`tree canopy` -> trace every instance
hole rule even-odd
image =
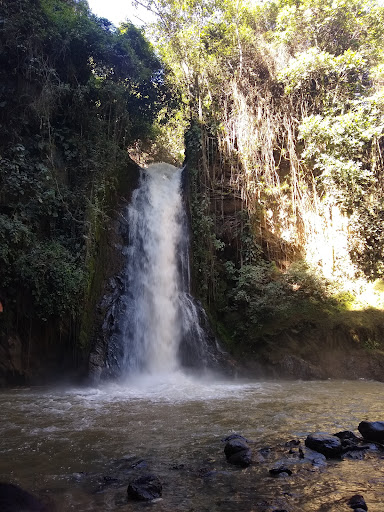
[[[0,8],[0,241],[0,272],[1,292],[6,298],[6,312],[18,311],[30,317],[49,318],[70,314],[76,316],[92,275],[90,259],[97,240],[97,232],[104,221],[108,198],[116,184],[118,173],[128,165],[127,147],[136,141],[150,137],[154,120],[169,96],[166,88],[164,67],[140,29],[127,22],[117,29],[107,20],[93,16],[85,0],[16,0],[2,2]]]
[[[374,0],[272,0],[248,2],[244,0],[190,0],[140,0],[141,4],[158,13],[158,21],[153,29],[157,50],[170,69],[184,102],[184,118],[191,124],[187,136],[187,154],[193,162],[192,183],[193,262],[197,294],[225,319],[230,311],[248,311],[236,323],[264,320],[273,312],[273,319],[298,315],[296,299],[309,297],[325,310],[335,305],[325,303],[321,297],[341,295],[348,300],[365,281],[384,277],[384,249],[383,223],[384,74],[383,45],[384,7]],[[313,268],[324,281],[322,286],[314,277],[310,284],[307,278]],[[201,237],[207,239],[207,248],[201,248]],[[315,294],[313,282],[319,283]]]

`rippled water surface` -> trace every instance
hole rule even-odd
[[[342,430],[356,430],[361,420],[384,420],[383,402],[384,384],[375,382],[220,382],[176,375],[166,379],[141,378],[124,384],[85,389],[14,389],[0,393],[0,479],[14,482],[56,503],[58,511],[130,511],[150,508],[157,511],[260,511],[285,510],[294,512],[305,511],[349,511],[346,501],[352,494],[364,494],[370,512],[381,512],[384,508],[384,460],[380,454],[367,460],[329,462],[325,468],[301,463],[284,450],[284,443],[292,439],[304,440],[308,433],[318,431],[333,433]],[[158,474],[163,483],[163,499],[149,505],[126,501],[126,488],[130,480],[148,471]],[[221,439],[233,432],[239,432],[252,441],[255,463],[246,470],[226,464]],[[288,461],[293,471],[291,478],[270,478],[268,471],[279,459]],[[265,449],[259,456],[259,450],[270,446],[270,456]]]

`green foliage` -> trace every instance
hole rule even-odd
[[[34,309],[31,316],[37,316],[44,319],[50,316],[62,317],[68,313],[75,317],[78,312],[78,306],[83,296],[84,272],[71,252],[66,249],[58,241],[53,241],[33,245],[30,252],[21,254],[17,263],[17,269],[21,288],[32,294]]]
[[[12,309],[22,296],[29,299],[26,316],[44,318],[80,317],[90,292],[87,284],[93,280],[93,260],[116,186],[129,165],[127,146],[151,136],[153,123],[159,111],[170,98],[163,67],[150,44],[139,29],[128,23],[117,29],[107,20],[93,16],[85,0],[14,0],[0,5],[0,233],[0,272],[1,292],[6,298],[7,310]]]
[[[374,279],[382,275],[383,265],[384,238],[382,232],[382,222],[384,217],[383,196],[383,189],[376,184],[381,172],[376,166],[375,155],[384,134],[382,96],[376,95],[353,101],[350,108],[345,114],[339,115],[331,113],[325,116],[311,116],[304,118],[300,126],[300,137],[305,141],[305,148],[301,157],[316,170],[318,184],[327,195],[329,201],[337,203],[350,217],[350,228],[354,235],[350,240],[350,252],[352,259],[367,276]]]
[[[384,7],[374,0],[272,0],[259,2],[202,0],[153,0],[142,2],[158,14],[158,22],[153,29],[158,52],[172,71],[171,81],[183,100],[180,111],[184,124],[190,123],[186,136],[186,153],[190,171],[193,283],[197,294],[209,308],[226,339],[231,336],[239,343],[255,342],[285,329],[300,330],[338,317],[354,306],[355,296],[321,277],[321,273],[298,261],[321,230],[332,225],[334,212],[342,212],[349,220],[348,233],[349,253],[356,270],[373,279],[383,273],[383,110],[380,90],[383,86]],[[342,264],[333,253],[327,261],[335,275]],[[354,279],[349,269],[344,269],[346,278]],[[317,240],[331,240],[326,235]],[[351,263],[347,253],[342,258]]]
[[[302,94],[308,93],[314,102],[315,97],[320,97],[325,108],[335,105],[340,98],[344,101],[346,94],[348,99],[353,99],[354,95],[361,93],[368,84],[367,75],[367,63],[361,54],[348,49],[341,55],[336,56],[314,47],[296,55],[290,65],[281,71],[278,77],[285,85],[285,95],[298,91]]]
[[[319,325],[325,322],[329,315],[336,315],[341,311],[347,308],[347,303],[353,301],[354,297],[350,294],[335,294],[332,284],[320,276],[304,262],[298,262],[292,265],[286,273],[279,271],[274,263],[260,259],[252,265],[244,265],[237,269],[232,262],[225,263],[225,278],[228,284],[227,292],[228,296],[228,303],[222,310],[219,317],[221,321],[231,332],[237,343],[242,346],[247,343],[256,344],[266,335],[275,335],[284,330],[291,329],[298,331],[305,329],[310,325]]]
[[[369,48],[373,58],[379,53],[383,43],[383,27],[382,22],[384,14],[384,9],[374,0],[301,0],[295,1],[277,0],[270,3],[277,7],[273,10],[268,6],[269,13],[274,16],[271,21],[274,22],[272,36],[278,43],[287,45],[291,48],[302,51],[315,46],[327,52],[338,55],[348,49],[355,50],[359,48]]]

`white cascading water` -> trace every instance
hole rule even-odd
[[[181,186],[182,171],[166,163],[152,165],[142,171],[139,186],[134,192],[126,213],[129,242],[124,251],[126,258],[121,313],[116,320],[117,333],[111,343],[107,363],[113,374],[125,377],[133,373],[170,374],[185,366],[201,369],[215,364],[217,348],[209,340],[209,336],[200,325],[201,317],[205,315],[202,309],[189,293],[188,224],[183,202]]]

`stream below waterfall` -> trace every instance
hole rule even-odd
[[[315,466],[291,458],[283,444],[292,439],[304,440],[308,433],[318,431],[333,433],[342,430],[356,430],[361,420],[383,420],[384,383],[362,381],[270,382],[222,381],[191,377],[177,372],[167,377],[138,377],[123,384],[105,384],[95,388],[61,389],[13,389],[0,392],[0,481],[12,481],[44,498],[54,500],[58,511],[135,511],[144,510],[182,512],[241,512],[283,510],[290,512],[314,511],[349,511],[346,501],[353,494],[363,494],[370,512],[382,512],[384,500],[384,467],[382,455],[364,460],[328,461],[326,465]],[[126,494],[127,485],[134,478],[146,472],[154,472],[163,482],[163,498],[150,504],[127,501]],[[230,465],[225,461],[222,438],[237,431],[252,441],[254,463],[245,469]],[[291,465],[293,475],[285,478],[272,478],[267,471],[282,457]]]
[[[17,484],[44,499],[55,503],[57,511],[95,512],[152,510],[158,512],[319,512],[348,510],[347,499],[356,493],[364,495],[370,512],[382,512],[384,499],[384,468],[382,452],[367,455],[363,460],[320,461],[300,458],[298,450],[289,450],[285,443],[299,439],[302,444],[309,433],[317,431],[333,433],[345,430],[355,431],[361,420],[383,420],[384,383],[359,381],[291,382],[254,382],[226,379],[211,372],[222,368],[220,357],[225,357],[214,336],[210,335],[203,307],[190,295],[189,234],[181,187],[182,170],[165,164],[159,164],[142,171],[139,185],[126,209],[127,246],[122,249],[127,262],[121,278],[121,294],[107,317],[110,330],[104,368],[100,368],[98,385],[87,388],[37,388],[4,390],[0,392],[0,480]],[[139,503],[127,500],[127,483],[150,471],[163,483],[163,498],[150,503]],[[223,453],[223,438],[238,432],[251,441],[253,463],[245,469],[228,464]],[[276,478],[270,476],[269,469],[283,463],[290,467],[293,475]]]

